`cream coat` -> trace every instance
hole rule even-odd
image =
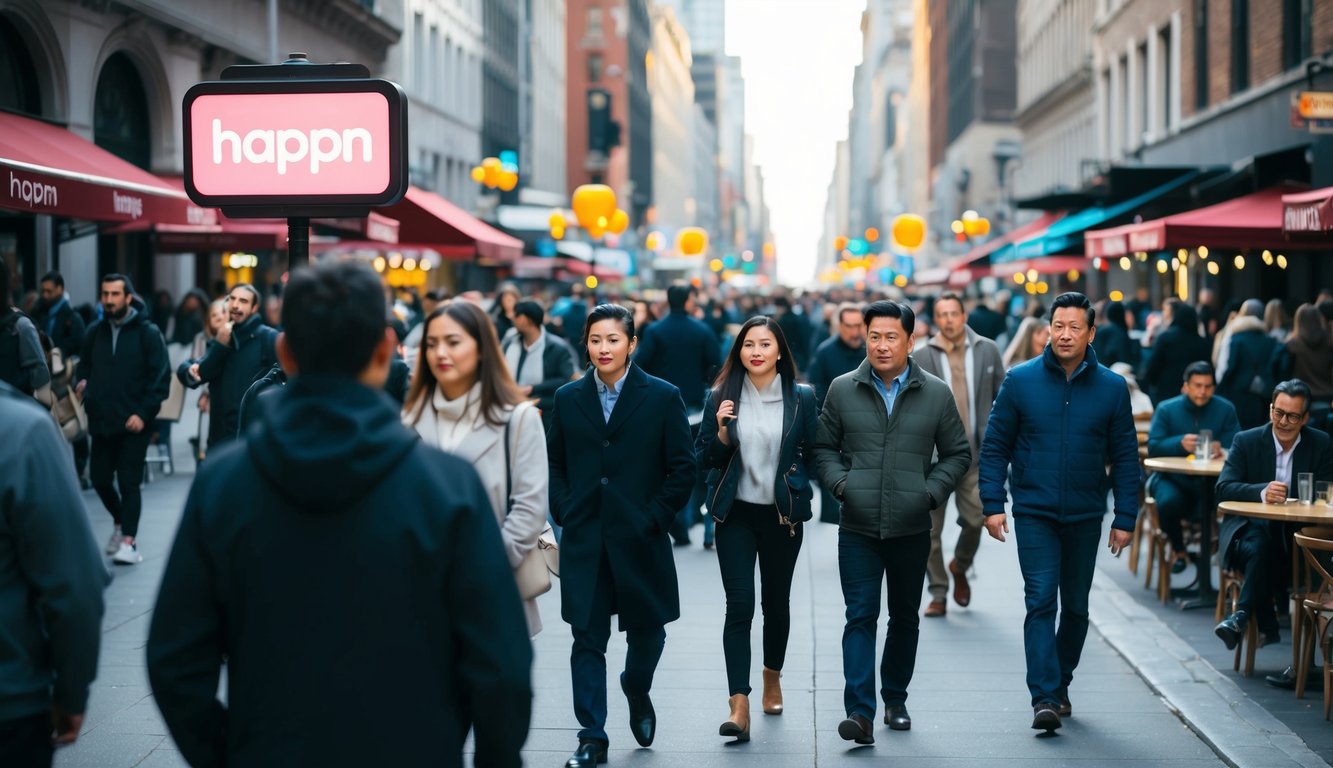
[[[513,421],[510,430],[510,456],[512,464],[512,508],[506,516],[506,489],[505,453],[502,441],[506,429],[481,419],[457,447],[450,452],[471,463],[479,474],[500,528],[507,557],[512,568],[516,568],[533,548],[546,525],[548,504],[548,469],[546,439],[540,414],[528,401],[507,412]],[[415,410],[404,415],[404,422],[418,432],[425,444],[440,447],[440,435],[447,429],[446,416],[432,408],[430,398],[424,398],[424,411],[414,424]],[[530,634],[535,636],[542,628],[536,600],[527,600],[525,610]]]

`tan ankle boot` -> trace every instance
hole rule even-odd
[[[783,698],[780,683],[781,672],[764,667],[763,672],[763,690],[762,701],[763,711],[767,714],[777,715],[783,713]]]
[[[744,694],[736,694],[729,698],[730,712],[728,720],[719,727],[719,735],[736,737],[737,741],[749,741],[750,717],[748,696]]]

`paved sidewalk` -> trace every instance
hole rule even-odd
[[[917,669],[908,704],[915,723],[909,733],[890,732],[876,717],[876,745],[861,748],[839,739],[835,728],[843,716],[840,642],[843,610],[836,565],[836,529],[812,523],[800,558],[792,597],[793,629],[784,679],[786,715],[762,716],[758,704],[760,654],[755,655],[753,741],[739,745],[717,736],[717,726],[725,718],[727,697],[720,641],[724,605],[714,553],[695,546],[676,550],[684,618],[668,627],[667,645],[652,694],[660,717],[657,741],[652,750],[637,750],[628,732],[626,704],[611,680],[611,763],[672,766],[753,765],[768,768],[847,764],[866,759],[890,759],[894,766],[1144,765],[1163,766],[1227,765],[1175,712],[1096,630],[1091,633],[1071,692],[1074,714],[1054,739],[1031,730],[1022,651],[1023,589],[1013,543],[983,542],[969,610],[952,605],[945,620],[924,620]],[[143,655],[149,615],[190,478],[179,474],[146,486],[141,566],[119,567],[107,594],[108,606],[99,677],[94,685],[84,734],[76,745],[59,751],[56,766],[182,766],[147,687]],[[569,629],[559,620],[558,589],[540,599],[546,629],[536,640],[534,720],[524,757],[529,765],[560,766],[575,744],[577,728],[569,700]],[[1092,618],[1127,628],[1129,619],[1105,606],[1121,592],[1105,574],[1099,573]],[[108,537],[111,522],[92,493],[84,495],[99,542]],[[623,635],[615,633],[607,660],[613,673],[623,665]],[[1237,733],[1252,732],[1237,718]],[[754,647],[760,646],[756,621]]]

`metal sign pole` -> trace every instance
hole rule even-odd
[[[309,217],[290,217],[287,219],[288,225],[288,253],[289,257],[288,266],[288,271],[309,265]]]

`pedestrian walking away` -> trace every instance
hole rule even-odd
[[[932,510],[931,547],[927,563],[928,589],[931,599],[924,614],[927,618],[946,616],[950,575],[954,581],[953,596],[956,604],[963,608],[971,604],[971,587],[967,575],[980,543],[984,517],[978,488],[979,446],[986,429],[992,404],[1006,373],[998,346],[966,325],[963,299],[955,293],[946,293],[936,298],[932,315],[939,331],[917,356],[923,370],[941,379],[949,386],[969,440],[971,463],[953,495],[958,512],[957,525],[962,528],[946,570],[941,537],[945,521],[945,500]]]
[[[101,298],[104,316],[87,332],[78,374],[81,380],[76,388],[84,399],[92,442],[90,467],[91,483],[116,525],[106,550],[116,564],[131,565],[143,561],[136,544],[142,506],[140,486],[143,481],[145,460],[150,439],[149,426],[169,392],[169,358],[161,331],[149,318],[128,277],[113,272],[101,280]]]
[[[1063,718],[1073,714],[1068,691],[1089,630],[1088,601],[1106,504],[1108,479],[1112,493],[1114,517],[1107,545],[1116,556],[1129,543],[1137,513],[1139,478],[1137,442],[1127,385],[1122,377],[1099,365],[1091,343],[1095,335],[1095,312],[1085,295],[1069,291],[1057,297],[1051,306],[1050,343],[1041,356],[1010,369],[996,398],[982,444],[979,481],[987,531],[996,541],[1005,542],[1009,528],[1005,505],[1010,495],[1027,611],[1023,629],[1028,683],[1034,713],[1032,728],[1049,732],[1061,727]]]
[[[514,382],[503,359],[490,315],[471,302],[457,301],[441,303],[424,321],[426,325],[403,418],[405,423],[416,430],[425,442],[470,462],[481,478],[496,519],[511,568],[517,569],[534,549],[546,526],[548,499],[548,468],[545,435],[539,414]],[[542,628],[535,596],[524,603],[529,634],[535,636]]]
[[[564,339],[546,331],[544,324],[545,312],[535,301],[522,301],[513,306],[513,326],[516,332],[503,344],[504,359],[524,397],[534,400],[543,417],[544,429],[549,426],[549,413],[557,390],[575,378],[575,356],[572,348]]]
[[[75,475],[71,452],[49,415],[32,398],[0,382],[0,424],[4,424],[6,438],[0,446],[0,570],[0,761],[8,768],[50,768],[55,746],[73,743],[80,735],[91,683],[97,672],[104,604],[103,591],[109,579],[95,543]]]
[[[855,370],[866,358],[864,321],[862,317],[863,305],[852,302],[842,302],[837,309],[838,334],[822,342],[815,351],[810,367],[806,374],[807,379],[814,388],[818,404],[821,408],[833,380],[843,374]],[[839,520],[839,501],[821,484],[820,521],[836,525]]]
[[[387,306],[379,276],[364,263],[336,262],[291,272],[276,351],[291,379],[244,438],[212,451],[190,489],[152,617],[147,646],[148,673],[155,701],[183,758],[193,766],[254,765],[432,765],[462,768],[464,739],[471,727],[477,765],[517,768],[531,713],[531,647],[520,601],[486,492],[470,464],[425,443],[400,421],[399,409],[382,391],[398,339],[387,323]],[[224,662],[227,675],[225,704],[217,695]]]
[[[881,584],[887,581],[889,618],[880,672],[885,724],[894,730],[909,730],[912,723],[905,704],[916,661],[921,596],[930,546],[931,514],[955,490],[973,460],[967,436],[948,384],[923,370],[909,355],[914,342],[915,314],[909,306],[892,300],[870,303],[862,313],[867,331],[867,359],[857,369],[834,380],[824,401],[814,446],[820,482],[842,503],[839,533],[839,573],[847,613],[842,643],[846,716],[837,729],[841,738],[861,744],[874,743],[872,723],[875,712],[875,639],[881,601]]]
[[[649,693],[665,641],[665,624],[680,618],[678,583],[668,531],[695,484],[695,462],[684,402],[675,386],[649,375],[629,361],[636,344],[632,311],[622,306],[603,303],[588,313],[582,341],[593,366],[592,373],[557,390],[548,436],[551,512],[563,531],[561,542],[561,616],[572,629],[571,671],[573,708],[580,728],[578,748],[565,764],[570,768],[590,768],[606,760],[607,673],[605,657],[612,615],[619,615],[619,628],[627,635],[627,655],[619,685],[628,700],[631,732],[639,746],[651,746],[656,732],[656,716]]]
[[[744,323],[706,400],[696,453],[701,470],[707,470],[707,511],[717,522],[717,552],[726,599],[723,645],[729,692],[730,713],[718,734],[749,741],[750,705],[751,627],[756,603],[754,581],[756,560],[759,565],[763,616],[763,712],[774,715],[783,713],[784,705],[780,683],[790,628],[790,596],[793,574],[803,538],[803,523],[811,519],[813,447],[817,425],[817,410],[813,388],[796,382],[797,370],[780,325],[763,315]]]

